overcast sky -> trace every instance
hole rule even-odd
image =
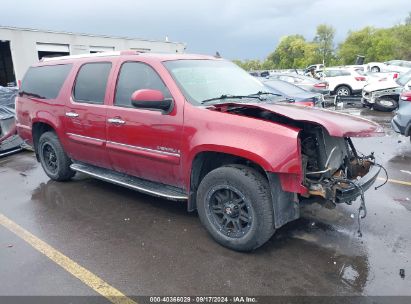
[[[311,40],[315,34],[316,25],[326,23],[336,27],[336,42],[342,41],[349,30],[356,30],[368,25],[379,27],[387,27],[403,22],[411,8],[411,0],[369,0],[365,1],[353,0],[336,1],[324,0],[245,0],[199,0],[151,0],[147,1],[133,0],[97,0],[93,1],[85,0],[52,1],[36,0],[22,0],[18,1],[2,1],[0,8],[0,25],[108,35],[125,36],[150,39],[163,40],[168,36],[169,40],[187,43],[187,52],[213,54],[218,50],[222,56],[231,59],[244,59],[265,58],[275,47],[282,36],[293,34],[301,34]]]

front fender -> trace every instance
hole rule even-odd
[[[290,189],[290,176],[294,176],[294,180],[298,180],[302,172],[302,167],[298,136],[300,129],[265,120],[238,115],[209,110],[194,109],[202,113],[186,113],[185,133],[184,138],[190,139],[183,144],[188,145],[182,149],[188,152],[183,163],[183,176],[187,177],[186,185],[189,190],[192,165],[196,155],[202,152],[218,152],[232,155],[244,158],[257,164],[267,172],[279,173],[281,183],[286,189]],[[196,119],[191,121],[191,116]]]

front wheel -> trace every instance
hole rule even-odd
[[[391,97],[387,97],[383,96],[375,100],[373,107],[375,110],[385,112],[391,112],[397,108],[398,106],[398,101]]]
[[[42,166],[45,172],[52,180],[61,181],[65,181],[70,179],[74,176],[76,172],[70,169],[71,161],[65,152],[57,136],[54,132],[44,132],[40,137],[37,150],[40,160]]]
[[[239,251],[249,251],[257,248],[269,240],[275,231],[274,225],[273,210],[269,185],[268,181],[260,173],[253,169],[242,165],[231,165],[218,168],[212,171],[205,176],[201,182],[197,194],[197,204],[199,217],[202,223],[214,239],[223,246]]]

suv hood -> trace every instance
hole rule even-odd
[[[369,84],[364,87],[363,90],[367,92],[371,92],[381,90],[387,89],[400,87],[399,83],[398,85],[394,80],[387,80],[385,81],[376,81]]]
[[[212,106],[222,111],[227,111],[228,107],[233,106],[257,108],[271,112],[271,113],[285,117],[294,121],[311,123],[323,126],[328,131],[329,135],[337,137],[360,137],[383,136],[384,134],[383,128],[378,124],[363,118],[347,114],[314,107],[307,107],[290,104],[280,103],[231,103],[217,104]]]

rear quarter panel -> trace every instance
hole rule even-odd
[[[42,99],[20,94],[16,99],[16,116],[17,120],[16,125],[18,134],[30,145],[33,145],[32,127],[34,123],[41,122],[48,124],[55,130],[64,148],[66,148],[67,141],[65,135],[63,122],[65,110],[65,99],[62,97],[66,95],[71,91],[71,79],[75,69],[72,68],[63,84],[63,85],[58,95],[55,99]]]

